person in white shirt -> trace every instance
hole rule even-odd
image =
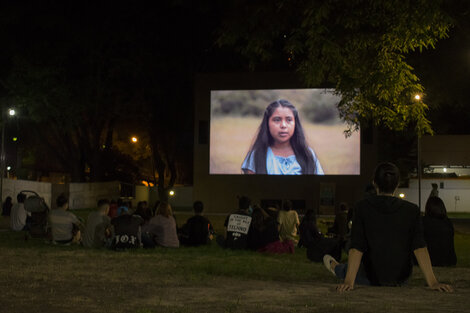
[[[24,202],[26,199],[26,194],[20,193],[17,196],[17,204],[13,205],[10,216],[11,229],[15,231],[20,231],[29,229],[31,217],[31,213],[26,211],[24,206]]]

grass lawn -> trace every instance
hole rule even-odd
[[[339,281],[320,264],[313,263],[307,260],[304,249],[297,249],[295,255],[264,255],[253,252],[224,250],[214,244],[200,248],[158,249],[121,252],[102,250],[89,250],[79,247],[62,247],[50,245],[39,239],[35,239],[25,242],[23,234],[7,231],[7,220],[1,217],[0,228],[0,312],[135,312],[139,313],[162,312],[470,312],[470,234],[457,233],[455,239],[459,263],[455,268],[436,268],[435,273],[440,280],[452,284],[457,290],[452,294],[444,294],[428,290],[420,271],[416,268],[408,286],[399,288],[385,287],[358,287],[352,292],[345,294],[337,294],[334,289]],[[224,216],[208,216],[219,233],[223,224]],[[186,220],[187,215],[177,214],[179,225]],[[88,212],[84,211],[78,214],[86,217]]]

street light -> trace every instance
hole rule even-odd
[[[157,185],[157,180],[155,176],[155,163],[154,158],[153,149],[151,144],[147,144],[144,148],[149,149],[150,153],[151,164],[152,168],[152,176],[154,180],[154,184],[151,185]],[[135,136],[131,137],[131,143],[136,143],[138,142],[138,138]],[[149,184],[150,188],[151,187],[150,184]]]
[[[2,106],[1,122],[2,124],[1,146],[0,155],[0,200],[3,204],[3,181],[5,173],[5,151],[4,147],[5,129],[5,125],[6,121],[5,116],[5,111]],[[14,116],[17,112],[13,109],[12,108],[8,109],[8,111],[9,116]]]

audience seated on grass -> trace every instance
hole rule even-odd
[[[173,248],[179,247],[179,240],[177,235],[177,231],[176,222],[173,216],[172,210],[170,204],[165,202],[161,202],[158,207],[155,216],[151,219],[149,223],[145,229],[145,234],[144,247],[150,248],[156,245],[164,247]]]
[[[279,213],[279,205],[276,203],[268,203],[265,207],[265,211],[269,216],[273,218],[277,221],[277,220]]]
[[[292,241],[281,242],[280,240],[277,221],[271,217],[260,207],[255,207],[252,214],[252,219],[248,234],[247,245],[249,249],[261,252],[280,254],[285,253],[294,253],[294,245]]]
[[[204,207],[202,201],[196,201],[193,205],[193,209],[195,215],[187,220],[187,221],[182,227],[179,234],[180,241],[182,245],[195,246],[204,245],[210,243],[213,238],[214,230],[210,222],[207,218],[202,215]]]
[[[299,243],[299,247],[303,246],[307,248],[307,258],[314,262],[322,262],[323,258],[326,254],[332,255],[335,259],[339,260],[341,257],[341,242],[339,238],[325,238],[318,229],[316,223],[316,216],[313,210],[309,209],[305,214],[299,227],[300,238]]]
[[[26,199],[26,194],[20,193],[17,196],[17,201],[18,203],[12,206],[10,214],[10,219],[11,229],[15,231],[29,230],[29,226],[31,221],[31,213],[26,211],[24,206],[24,202]]]
[[[355,284],[386,286],[397,286],[406,285],[412,273],[412,253],[416,256],[419,265],[430,288],[441,291],[453,291],[452,286],[439,283],[434,275],[429,256],[424,239],[420,210],[416,205],[396,197],[394,195],[399,182],[399,169],[392,163],[381,163],[376,168],[373,181],[378,194],[362,200],[355,206],[352,227],[351,247],[349,251],[348,264],[339,264],[331,255],[325,255],[324,262],[326,268],[339,278],[345,281],[336,288],[340,292],[352,290]]]
[[[251,201],[247,196],[243,196],[239,198],[238,202],[239,207],[237,211],[229,215],[226,219],[224,225],[224,236],[218,236],[217,241],[219,245],[226,248],[237,249],[247,249],[247,238],[251,222],[252,219],[250,215],[251,207]]]
[[[67,209],[69,209],[68,198],[64,194],[60,194],[56,200],[57,208],[50,211],[48,216],[49,226],[51,230],[52,238],[53,242],[59,244],[64,244],[79,243],[81,239],[81,235],[80,228],[83,226],[79,219],[72,213]]]
[[[339,210],[335,216],[334,223],[332,227],[328,229],[328,233],[329,233],[340,239],[343,243],[346,239],[346,237],[349,231],[348,222],[348,206],[345,202],[341,202],[339,206]]]
[[[299,224],[299,218],[297,212],[293,208],[292,202],[290,200],[286,200],[283,204],[282,209],[278,215],[279,231],[281,240],[284,241],[290,240],[297,244],[298,242],[298,238],[297,233]]]
[[[137,207],[134,213],[132,214],[137,215],[138,215],[144,219],[145,223],[148,223],[153,216],[152,211],[148,205],[147,201],[139,201],[137,205]]]
[[[100,199],[97,204],[97,210],[89,214],[87,220],[84,232],[83,234],[82,243],[84,247],[92,248],[109,247],[111,244],[112,237],[112,233],[111,220],[108,215],[109,207],[109,201],[106,199]]]
[[[141,247],[141,227],[144,223],[144,220],[140,216],[136,215],[130,215],[127,211],[123,211],[121,215],[111,220],[111,223],[114,229],[114,236],[112,241],[111,248],[115,250],[123,250]]]
[[[451,266],[456,265],[457,259],[454,247],[454,229],[452,223],[448,217],[444,203],[441,198],[433,196],[428,198],[425,209],[425,215],[423,218],[424,236],[430,256],[432,265],[435,266]]]
[[[12,197],[8,196],[7,197],[5,200],[5,201],[2,206],[2,216],[10,216],[11,212],[11,209],[13,205],[12,202]]]
[[[109,211],[108,212],[108,216],[112,219],[118,216],[117,213],[118,205],[117,207],[117,202],[115,200],[111,200],[110,203]]]
[[[121,199],[118,199],[117,203],[117,207],[116,216],[120,216],[124,214],[122,213],[129,213],[130,211],[131,205],[130,207],[130,202],[126,202]]]

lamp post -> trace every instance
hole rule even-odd
[[[1,146],[0,155],[0,200],[3,204],[3,181],[5,173],[5,151],[4,147],[5,129],[5,125],[6,121],[5,116],[5,111],[2,107],[2,113],[1,117],[2,117],[1,121],[2,125]],[[16,114],[15,110],[10,108],[8,111],[9,116],[13,116]]]
[[[421,172],[422,172],[421,165],[421,135],[418,130],[417,137],[417,166],[418,186],[418,206],[421,211],[421,181],[422,177]],[[421,100],[421,96],[417,93],[414,97],[415,101],[419,101]]]

